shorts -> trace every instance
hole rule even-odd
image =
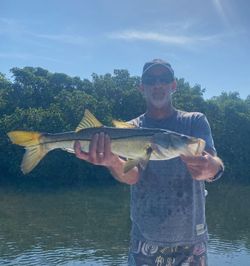
[[[128,266],[207,266],[207,242],[201,242],[197,244],[185,246],[167,247],[152,245],[144,241],[134,240],[131,244],[129,252],[128,261]]]

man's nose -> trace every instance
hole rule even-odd
[[[162,87],[163,84],[160,79],[157,78],[155,81],[155,82],[154,86],[157,87]]]

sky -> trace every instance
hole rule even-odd
[[[205,98],[209,98],[219,95],[223,92],[239,92],[241,98],[245,99],[250,93],[250,15],[250,0],[122,0],[0,0],[0,72],[11,78],[10,69],[14,67],[23,67],[28,66],[44,68],[52,72],[64,73],[68,75],[91,79],[91,73],[102,74],[113,73],[114,69],[127,69],[131,75],[140,76],[144,63],[155,58],[160,58],[169,62],[174,69],[176,78],[183,78],[192,86],[197,84],[206,89]]]

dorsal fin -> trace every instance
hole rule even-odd
[[[84,113],[84,117],[83,118],[79,124],[75,131],[77,132],[85,128],[97,127],[101,127],[103,126],[102,123],[98,121],[92,113],[87,109],[86,109]]]
[[[114,120],[112,120],[112,124],[117,128],[136,128],[136,126],[132,124],[122,121]]]

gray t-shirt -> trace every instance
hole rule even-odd
[[[131,203],[132,239],[146,241],[154,245],[165,246],[172,246],[192,244],[202,241],[206,241],[208,237],[207,228],[205,217],[205,188],[204,181],[197,181],[192,178],[186,166],[179,157],[163,161],[149,161],[145,170],[140,170],[140,177],[138,182],[131,186]],[[206,141],[206,150],[216,152],[211,134],[211,129],[204,114],[196,112],[187,112],[176,110],[171,117],[165,119],[157,120],[150,118],[144,114],[130,121],[139,127],[158,128],[166,129],[187,135],[201,138]]]

